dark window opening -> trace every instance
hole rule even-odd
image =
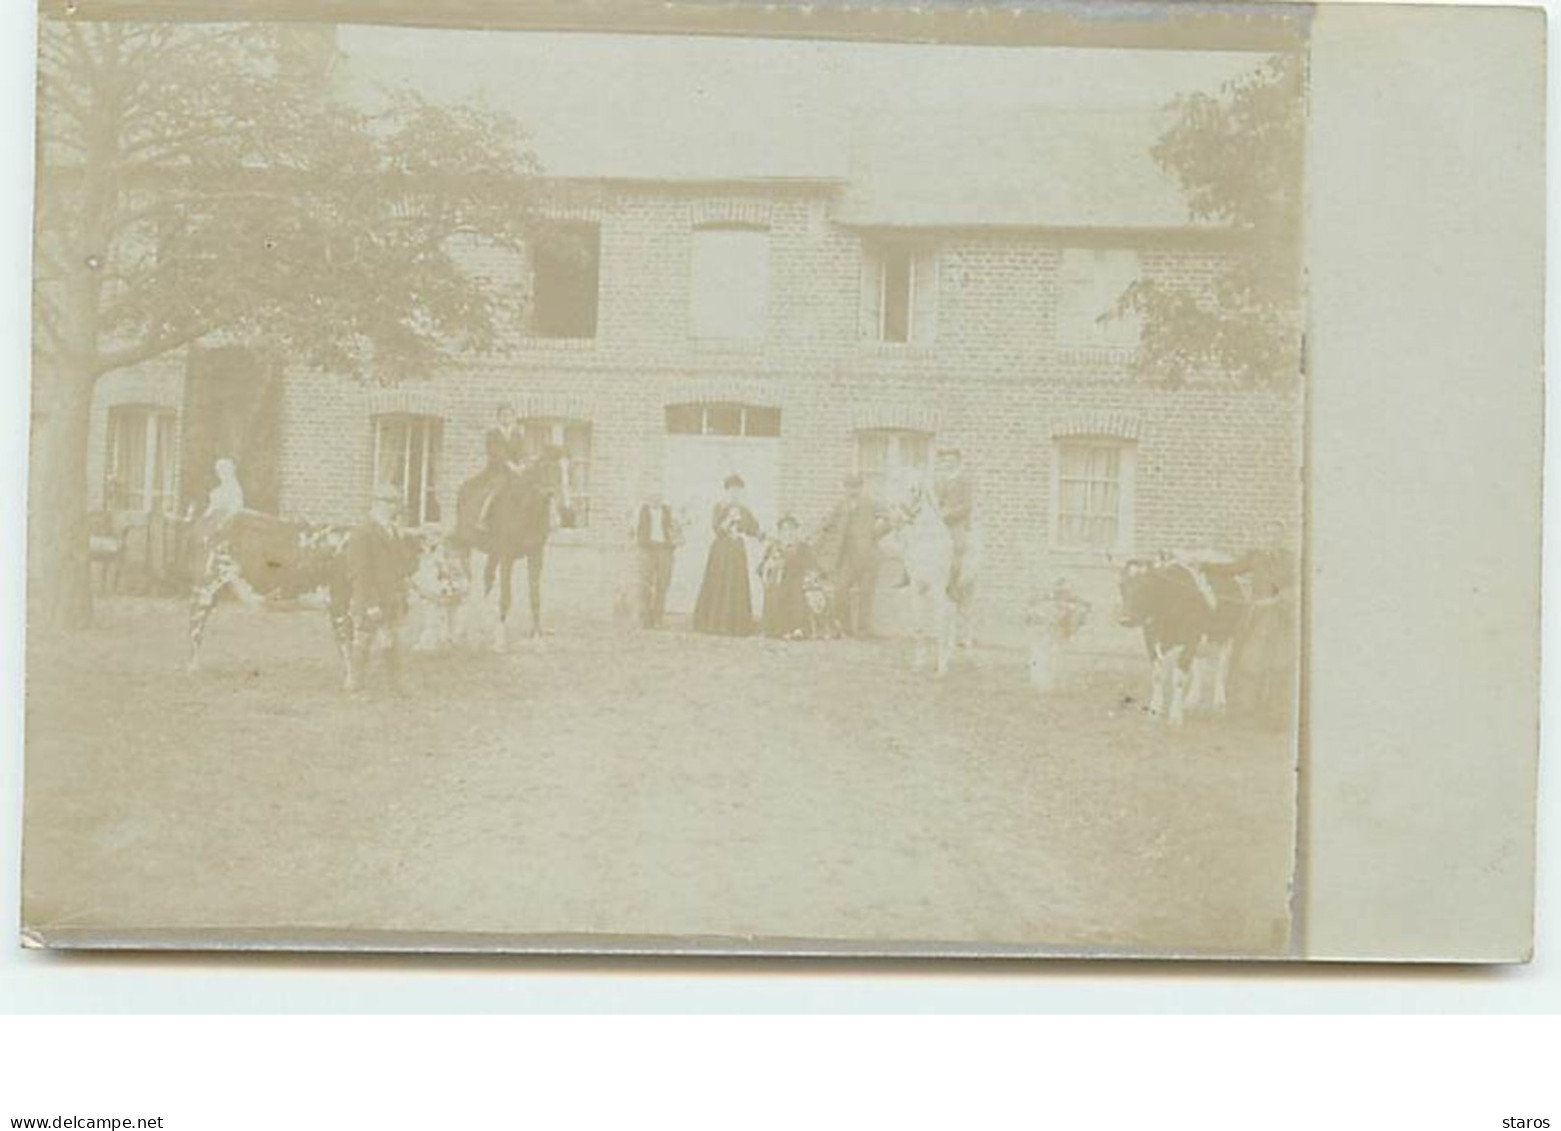
[[[883,264],[882,323],[882,342],[903,343],[910,341],[913,283],[913,257],[906,248],[894,248],[885,252]]]
[[[575,223],[560,226],[551,231],[532,248],[533,291],[532,296],[531,331],[536,337],[593,339],[597,332],[600,261],[600,225],[593,223]]]

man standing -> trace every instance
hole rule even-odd
[[[385,668],[392,692],[402,695],[400,632],[407,613],[407,582],[417,559],[396,520],[401,506],[401,492],[392,485],[383,485],[375,489],[368,520],[353,530],[346,550],[346,569],[351,590],[350,607],[353,635],[347,691],[360,691],[375,638],[383,633]]]
[[[667,594],[672,574],[675,551],[680,539],[671,508],[658,491],[650,491],[637,510],[635,534],[639,557],[640,625],[645,628],[659,628],[662,624]]]
[[[865,492],[862,476],[854,473],[844,479],[845,495],[834,507],[821,529],[819,541],[819,560],[834,582],[843,632],[854,637],[867,638],[872,636],[873,596],[877,578],[878,539],[887,531],[887,519],[878,504]]]
[[[963,466],[961,450],[956,447],[942,447],[937,452],[933,488],[939,512],[950,533],[954,550],[948,594],[955,603],[958,617],[957,637],[961,645],[969,645],[971,636],[968,605],[969,591],[964,569],[970,542],[974,499],[973,485]]]

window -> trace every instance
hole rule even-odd
[[[141,405],[120,405],[110,409],[108,419],[109,450],[104,494],[105,504],[109,509],[173,514],[178,508],[174,490],[176,449],[176,413],[171,409]]]
[[[598,311],[600,255],[600,225],[593,223],[572,223],[553,226],[531,249],[532,289],[529,332],[535,337],[589,339],[596,336]]]
[[[711,226],[697,228],[693,233],[692,276],[692,324],[694,334],[701,339],[735,341],[762,341],[766,335],[768,314],[769,234],[765,229],[748,226]]]
[[[1137,345],[1139,334],[1138,320],[1131,313],[1113,314],[1114,308],[1125,292],[1139,277],[1138,254],[1132,250],[1071,248],[1062,251],[1059,269],[1057,308],[1057,341],[1063,346],[1105,348],[1130,348]]]
[[[938,277],[936,253],[931,249],[896,243],[864,244],[861,313],[861,331],[864,339],[888,343],[930,344],[935,340],[938,302]]]
[[[570,528],[588,526],[590,506],[591,428],[589,422],[556,418],[533,417],[520,421],[523,444],[528,459],[538,458],[549,448],[556,448],[568,458],[569,510],[560,514],[561,525]]]
[[[736,436],[756,438],[771,438],[780,436],[780,408],[724,402],[671,404],[666,408],[666,426],[669,434],[681,435]]]
[[[1132,488],[1135,450],[1131,443],[1107,438],[1073,438],[1057,441],[1053,464],[1053,547],[1065,550],[1128,551],[1131,547]]]
[[[932,436],[925,432],[901,429],[865,429],[857,432],[856,467],[868,489],[881,497],[886,488],[908,472],[924,476],[929,468]]]
[[[375,418],[375,443],[374,464],[377,482],[393,484],[401,490],[405,521],[413,526],[440,522],[441,513],[437,493],[437,475],[442,437],[442,421],[437,417],[407,414],[387,414]]]

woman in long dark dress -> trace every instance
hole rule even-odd
[[[788,514],[777,524],[777,538],[768,546],[759,571],[764,583],[763,632],[767,636],[779,639],[803,639],[810,634],[811,615],[807,600],[806,579],[819,568],[810,546],[800,538],[800,528],[796,519]]]
[[[700,633],[746,637],[754,632],[748,562],[744,536],[755,537],[759,532],[758,522],[743,500],[744,481],[736,474],[725,479],[726,497],[714,507],[712,518],[715,534],[693,615],[693,629]]]

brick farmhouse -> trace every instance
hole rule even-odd
[[[609,618],[632,508],[648,489],[662,489],[690,520],[671,595],[673,612],[690,607],[702,566],[709,510],[727,472],[742,472],[762,524],[790,511],[808,528],[822,519],[853,469],[878,486],[899,468],[925,468],[937,446],[958,446],[975,481],[985,548],[976,632],[992,642],[1017,638],[1026,601],[1061,576],[1097,600],[1093,647],[1132,648],[1131,636],[1108,623],[1114,556],[1180,548],[1244,549],[1272,522],[1299,529],[1302,410],[1299,382],[1283,379],[1262,390],[1212,376],[1173,389],[1148,384],[1129,374],[1139,328],[1107,312],[1136,277],[1201,281],[1246,249],[1234,233],[1190,220],[1182,194],[1148,154],[1169,119],[1157,112],[1034,109],[971,114],[870,115],[849,122],[838,143],[669,167],[548,168],[556,239],[519,258],[467,248],[467,262],[515,288],[514,324],[506,350],[455,359],[429,381],[384,388],[282,366],[268,368],[235,346],[199,346],[105,378],[97,393],[91,451],[94,504],[145,526],[148,561],[161,519],[205,497],[214,456],[236,457],[252,505],[318,521],[358,517],[376,480],[398,484],[415,519],[450,522],[456,487],[482,466],[482,436],[500,403],[514,405],[533,445],[559,444],[569,452],[576,525],[554,534],[545,585],[550,606]],[[883,592],[883,625],[894,627],[898,598]]]

